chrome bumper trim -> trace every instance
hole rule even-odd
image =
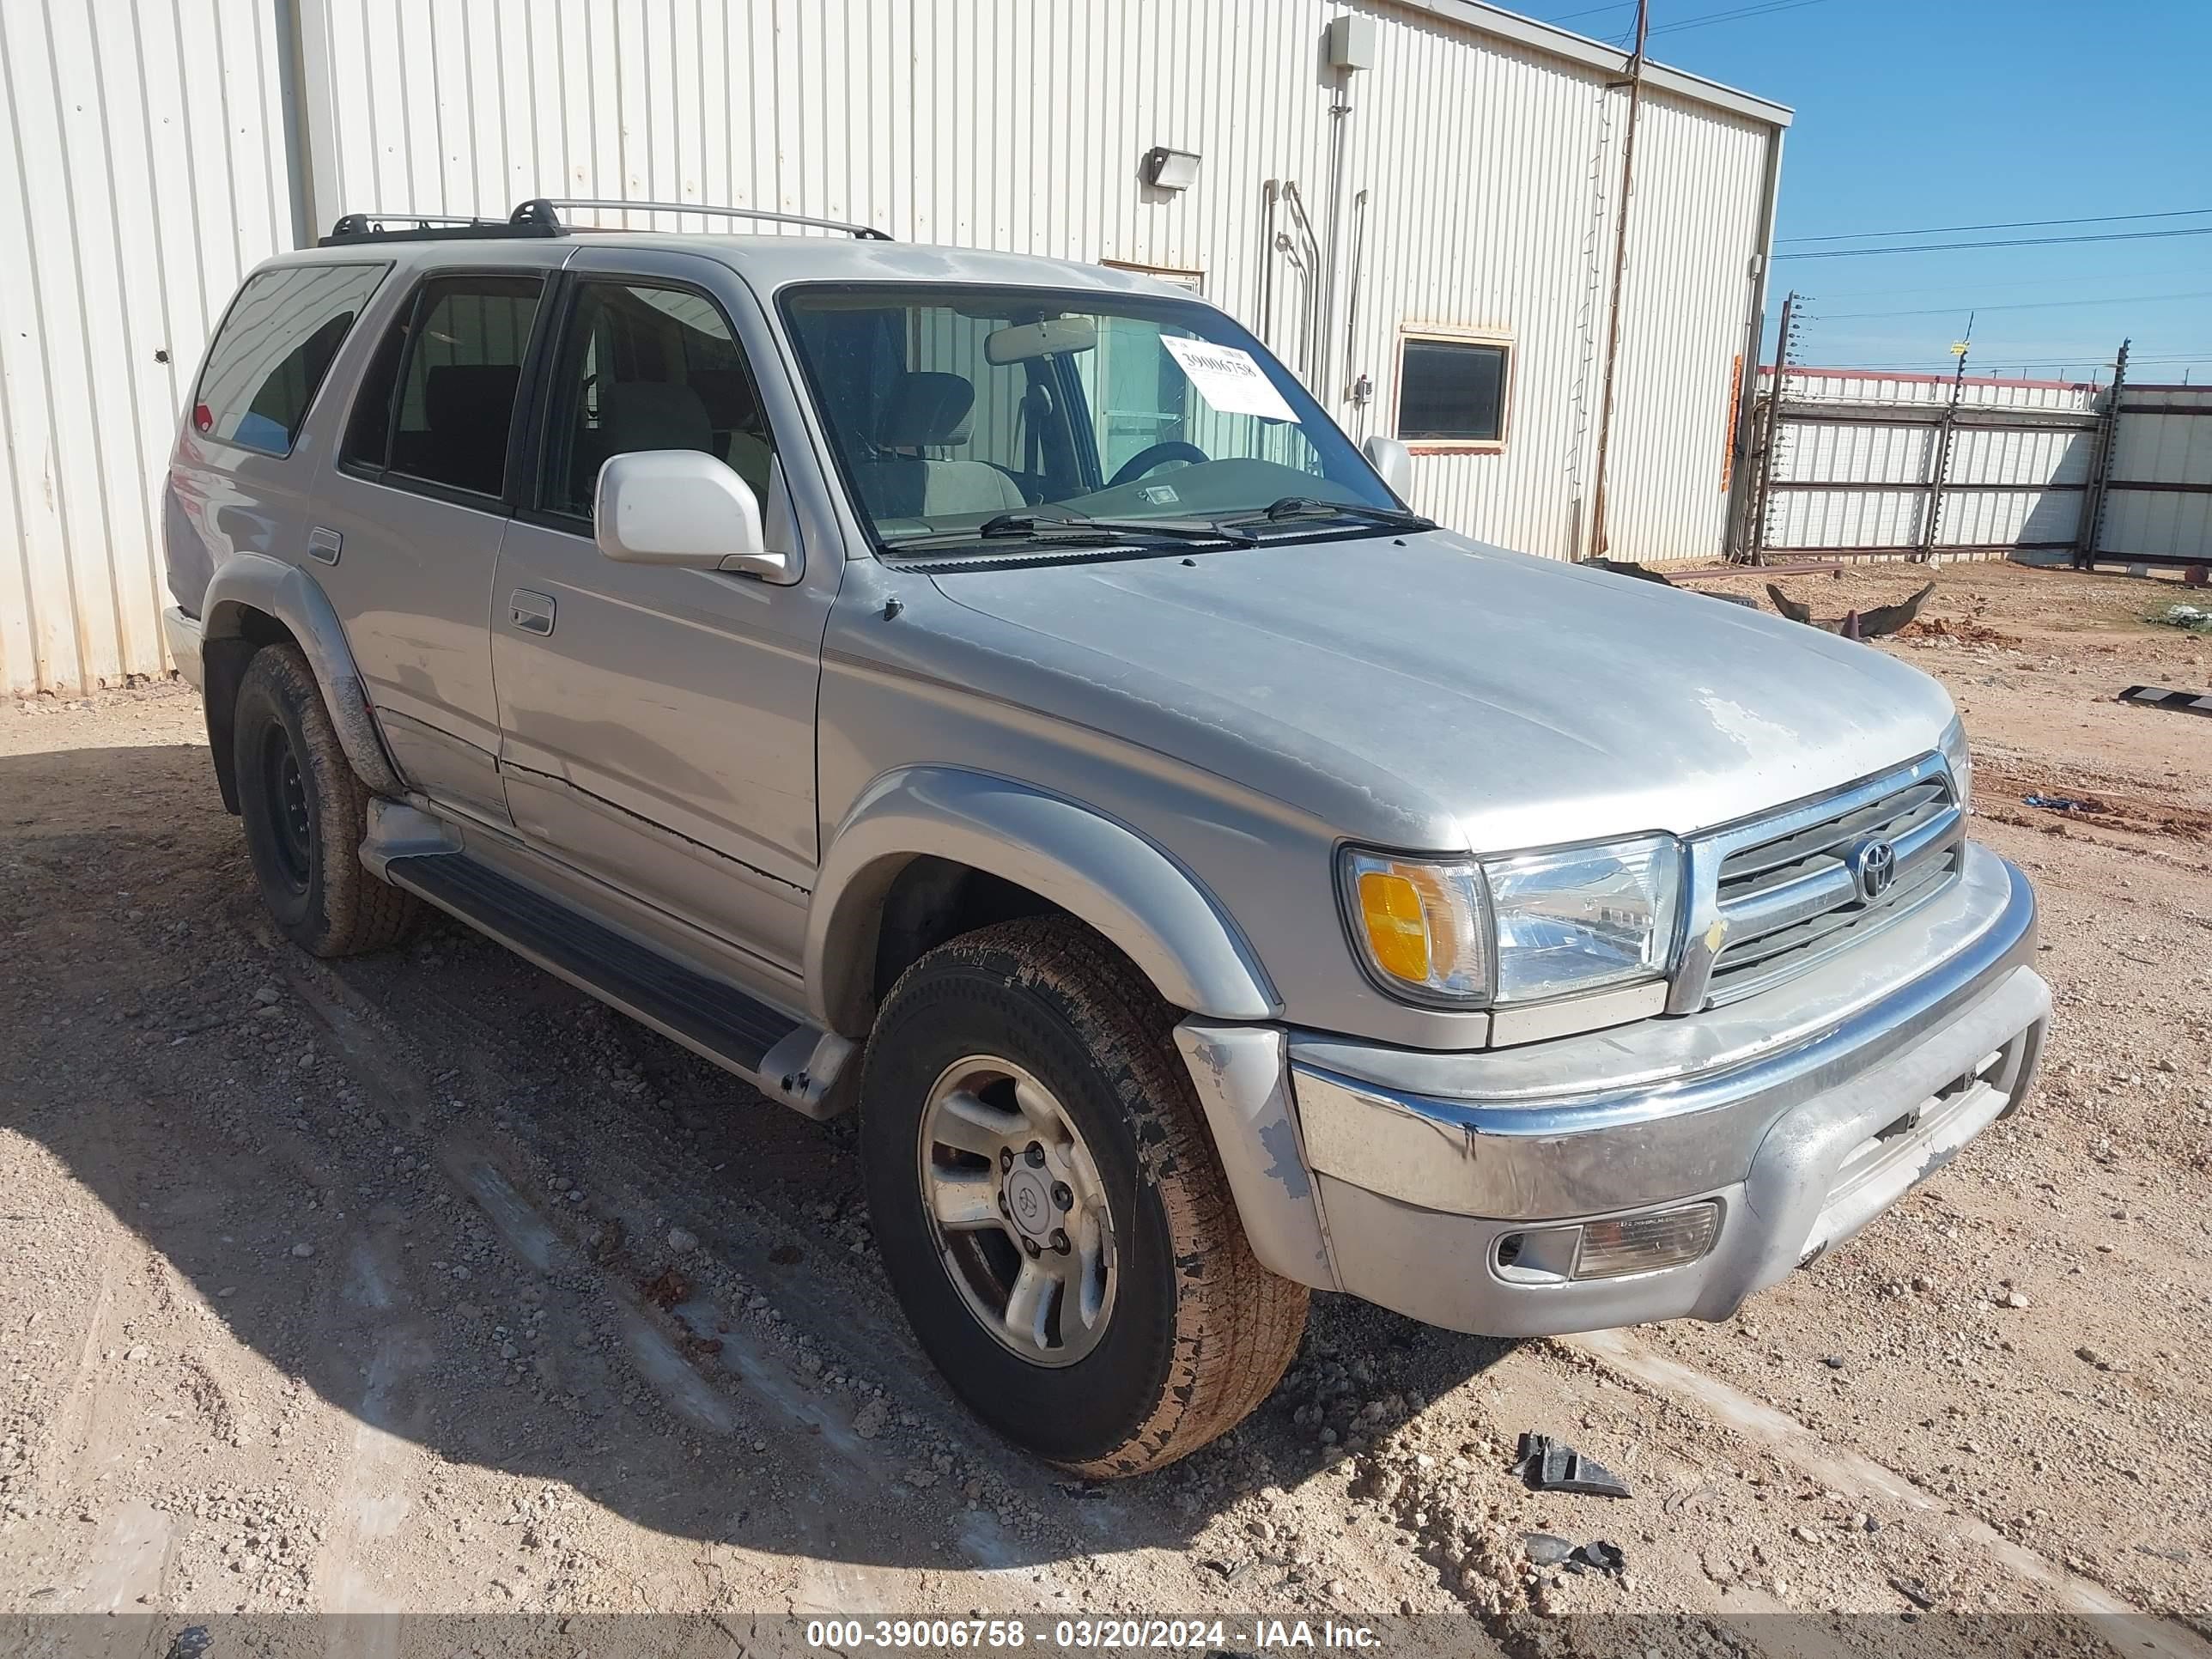
[[[1866,991],[1864,966],[1843,958],[1771,994],[1707,1014],[1501,1053],[1419,1055],[1316,1037],[1294,1037],[1290,1050],[1300,1132],[1313,1170],[1372,1193],[1437,1211],[1504,1219],[1549,1219],[1690,1197],[1741,1180],[1771,1127],[1791,1110],[1895,1060],[1917,1060],[1931,1049],[1929,1088],[2048,1013],[2048,991],[2028,966],[2035,953],[2036,902],[2024,875],[1987,850],[1972,847],[1960,882],[1922,913],[1923,924],[1887,937],[1888,953],[1911,952],[1875,995],[1842,995],[1844,987]],[[1971,1056],[1948,1053],[1989,1018],[2005,1025]],[[1462,1085],[1445,1092],[1403,1087],[1408,1072],[1429,1083]],[[1532,1095],[1522,1087],[1548,1072],[1553,1092]],[[1521,1085],[1498,1096],[1477,1092],[1486,1080]],[[1846,1012],[1820,1016],[1808,994]],[[1583,1092],[1559,1092],[1568,1081],[1583,1082]],[[1396,1073],[1386,1082],[1358,1071]],[[1720,1063],[1695,1064],[1701,1050]]]

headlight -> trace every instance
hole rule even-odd
[[[1344,854],[1342,881],[1355,944],[1382,984],[1413,1000],[1462,1006],[1528,1002],[1663,976],[1670,966],[1680,903],[1682,854],[1678,842],[1664,836],[1485,861],[1408,860],[1352,849]]]
[[[1957,804],[1962,813],[1971,810],[1972,766],[1966,732],[1961,719],[1955,714],[1942,737],[1939,746],[1951,772]]]

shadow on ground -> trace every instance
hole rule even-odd
[[[452,927],[387,956],[321,964],[281,942],[263,919],[235,822],[220,810],[204,748],[134,746],[0,757],[0,936],[9,946],[0,1006],[0,1126],[40,1143],[186,1285],[221,1324],[194,1362],[234,1392],[256,1370],[226,1338],[354,1418],[449,1462],[566,1486],[640,1525],[671,1534],[848,1562],[926,1567],[1008,1566],[1150,1546],[1181,1550],[1221,1507],[1265,1485],[1294,1487],[1340,1452],[1322,1439],[1373,1435],[1496,1361],[1505,1346],[1437,1332],[1340,1298],[1322,1297],[1291,1378],[1240,1432],[1154,1478],[1103,1489],[1067,1481],[990,1437],[951,1401],[914,1345],[872,1257],[848,1125],[805,1121],[488,942]],[[158,1478],[213,1486],[264,1480],[278,1449],[244,1431],[225,1439],[220,1412],[137,1427]],[[402,1468],[348,1478],[402,1481]]]

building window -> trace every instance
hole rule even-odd
[[[1503,442],[1510,345],[1500,341],[1407,334],[1402,338],[1398,400],[1397,436],[1408,442],[1496,445]]]

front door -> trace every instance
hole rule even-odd
[[[764,342],[759,314],[726,265],[685,253],[584,250],[570,264],[550,362],[536,474],[501,549],[493,599],[493,652],[502,729],[501,767],[514,823],[536,845],[628,893],[705,927],[788,974],[799,965],[817,855],[814,726],[820,646],[837,566],[822,550],[795,586],[724,572],[615,563],[599,553],[591,515],[599,468],[611,454],[686,447],[716,455],[756,490],[772,550],[799,552],[771,423],[763,412],[750,366]],[[755,330],[750,353],[732,315]]]
[[[499,737],[489,638],[489,594],[507,517],[505,477],[521,366],[527,359],[546,281],[543,273],[459,271],[427,276],[402,305],[360,382],[333,469],[325,471],[312,501],[311,568],[337,611],[372,704],[403,776],[434,799],[503,821],[507,811],[496,762]]]

